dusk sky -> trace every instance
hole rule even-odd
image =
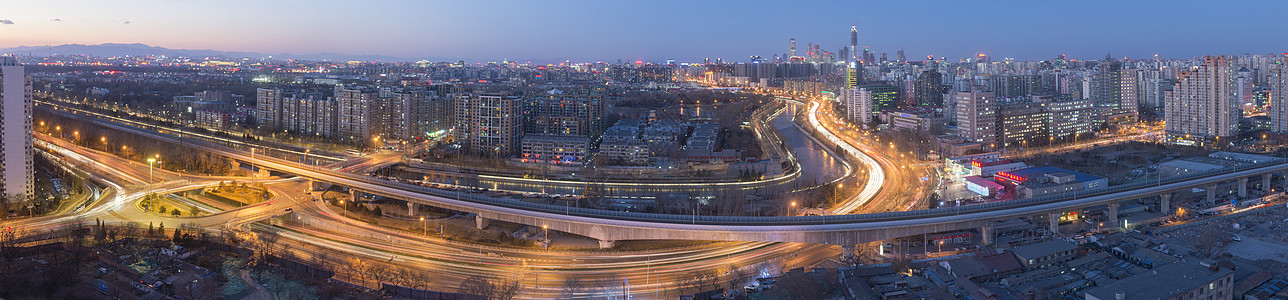
[[[809,43],[820,43],[826,51],[835,51],[848,43],[848,28],[858,23],[861,45],[891,56],[902,47],[911,61],[931,54],[952,59],[982,52],[997,58],[1046,59],[1064,53],[1073,58],[1096,59],[1111,51],[1115,57],[1141,58],[1157,53],[1167,58],[1185,58],[1206,54],[1278,53],[1288,50],[1288,34],[1281,23],[1288,1],[993,1],[448,1],[231,0],[227,1],[138,0],[134,1],[66,0],[23,0],[0,3],[0,48],[53,44],[141,43],[170,48],[305,54],[325,52],[384,55],[412,58],[431,57],[475,61],[494,60],[572,61],[660,60],[700,61],[704,58],[746,61],[750,55],[770,56],[786,52],[789,38],[796,38],[801,50]]]

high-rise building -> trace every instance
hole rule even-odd
[[[501,157],[513,155],[518,152],[523,132],[521,113],[522,101],[520,97],[506,93],[459,93],[455,100],[456,120],[457,126],[455,134],[457,142],[469,151],[480,154]]]
[[[986,86],[975,85],[964,91],[958,91],[956,95],[956,117],[959,135],[973,142],[980,143],[985,149],[996,149],[996,114],[995,93]]]
[[[847,117],[850,121],[862,124],[868,124],[872,122],[873,116],[873,93],[865,88],[857,87],[842,90],[841,99],[846,111]]]
[[[378,141],[377,123],[375,124],[375,112],[380,108],[377,104],[377,91],[370,88],[358,86],[337,86],[334,91],[334,98],[338,105],[337,116],[337,134],[339,138],[355,142]]]
[[[33,200],[34,195],[32,122],[32,88],[30,79],[25,72],[25,67],[21,65],[13,57],[0,57],[0,141],[4,141],[0,146],[0,180],[0,195],[10,199],[19,198],[23,201]]]
[[[1049,144],[1049,113],[1045,108],[1046,103],[1038,101],[1033,101],[1026,99],[1012,99],[1013,102],[997,105],[996,116],[997,127],[996,139],[999,147],[1006,148],[1045,146]]]
[[[879,111],[897,108],[899,105],[900,93],[900,89],[894,85],[873,83],[874,84],[864,84],[857,86],[863,88],[872,93],[871,108],[872,115],[875,116]]]
[[[1033,96],[1033,101],[1045,103],[1049,118],[1048,125],[1049,135],[1055,142],[1076,141],[1078,135],[1094,132],[1095,107],[1091,100],[1074,98],[1070,95],[1046,96]]]
[[[916,98],[915,105],[922,106],[944,106],[943,94],[944,90],[942,75],[936,69],[931,69],[922,72],[914,84],[914,94]]]
[[[1234,89],[1234,82],[1231,67],[1232,58],[1221,56],[1204,56],[1202,63],[1186,71],[1177,72],[1178,81],[1172,91],[1165,92],[1164,110],[1166,133],[1175,141],[1186,144],[1199,143],[1222,138],[1229,138],[1237,134],[1238,125],[1241,114]]]
[[[858,45],[858,36],[857,25],[852,25],[850,33],[850,45],[848,51],[849,56],[846,61],[847,63],[852,62],[858,61],[857,55],[858,55],[857,49]]]
[[[1269,96],[1269,113],[1271,120],[1271,131],[1281,133],[1288,133],[1288,68],[1282,65],[1278,65],[1268,70]]]
[[[282,89],[276,88],[258,88],[256,95],[257,101],[255,118],[257,125],[261,128],[275,130],[278,128],[281,118],[282,96]]]

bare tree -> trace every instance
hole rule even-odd
[[[584,288],[582,283],[578,277],[574,274],[570,274],[569,276],[565,278],[564,283],[562,289],[560,298],[565,299],[571,299]]]
[[[520,282],[512,279],[488,279],[484,277],[475,275],[468,278],[462,282],[458,289],[458,293],[463,294],[465,299],[489,300],[508,300],[512,299],[518,295],[521,289]]]
[[[367,275],[365,272],[368,268],[369,262],[357,257],[351,257],[346,260],[344,267],[348,276],[352,278],[356,277],[360,281],[358,285],[365,286],[368,273]]]
[[[1210,221],[1205,224],[1196,228],[1198,232],[1190,241],[1190,246],[1206,257],[1211,257],[1224,251],[1230,240],[1230,235],[1220,223]]]
[[[0,228],[0,253],[6,260],[6,273],[13,271],[11,269],[12,262],[16,259],[21,249],[19,241],[21,236],[15,228],[6,226],[6,228]]]

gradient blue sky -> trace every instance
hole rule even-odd
[[[0,39],[0,47],[74,43],[140,43],[171,48],[306,54],[324,52],[389,55],[401,57],[441,57],[474,61],[506,59],[524,61],[664,60],[699,61],[704,58],[744,61],[751,55],[770,56],[786,52],[788,38],[796,38],[800,49],[812,41],[833,52],[848,43],[849,25],[859,24],[860,44],[891,56],[901,47],[912,60],[931,54],[953,59],[981,52],[1000,58],[1045,59],[1064,53],[1074,58],[1093,59],[1112,51],[1115,57],[1145,57],[1157,53],[1170,59],[1208,54],[1276,53],[1288,50],[1287,1],[806,1],[539,1],[461,0],[457,1],[327,0],[147,0],[125,1],[79,0],[7,0],[0,3],[0,21]]]

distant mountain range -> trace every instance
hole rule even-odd
[[[215,50],[172,49],[138,43],[129,44],[121,43],[105,43],[96,45],[68,44],[53,46],[24,46],[0,49],[0,53],[7,54],[30,55],[41,56],[57,54],[64,55],[88,55],[104,57],[133,55],[138,56],[144,55],[197,58],[208,57],[243,58],[265,58],[270,56],[277,59],[316,60],[345,61],[355,60],[362,61],[417,61],[423,59],[433,61],[455,61],[455,59],[436,57],[410,58],[381,55],[352,55],[336,53],[301,54],[271,54],[248,52],[223,51]]]

